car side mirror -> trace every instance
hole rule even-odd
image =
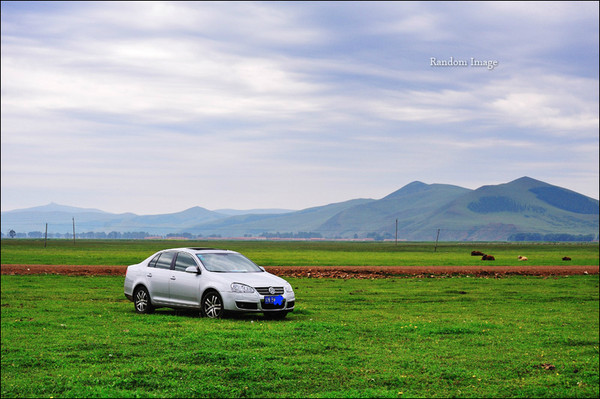
[[[201,274],[201,270],[197,267],[193,266],[190,266],[185,269],[186,274],[187,273],[197,274]]]
[[[265,267],[260,266],[258,267],[264,272],[265,272],[267,271],[263,268]]]

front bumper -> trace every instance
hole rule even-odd
[[[223,299],[224,303],[224,308],[229,311],[262,312],[277,312],[284,311],[289,312],[294,310],[295,304],[295,295],[292,293],[287,293],[281,294],[282,299],[281,303],[273,304],[265,304],[265,296],[255,293],[248,294],[244,293],[235,293],[231,292],[226,294]]]

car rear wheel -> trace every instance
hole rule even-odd
[[[219,294],[215,291],[211,291],[203,295],[201,311],[203,316],[210,318],[221,318],[224,314],[224,309],[223,302]]]
[[[134,301],[135,309],[137,313],[148,314],[152,313],[155,310],[151,302],[149,293],[145,287],[141,287],[137,288],[134,294]]]

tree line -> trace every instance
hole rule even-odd
[[[121,232],[113,231],[108,233],[104,232],[81,232],[75,234],[75,238],[84,239],[144,239],[157,236],[144,231],[132,232]],[[2,231],[1,238],[25,238],[40,239],[46,237],[45,233],[40,231],[34,231],[26,233],[18,233],[11,229],[6,236]],[[178,237],[189,239],[202,238],[202,235],[193,235],[190,233],[185,233],[171,234],[171,233],[164,236],[159,236],[162,238],[173,238]],[[46,238],[63,239],[72,239],[74,234],[70,233],[48,233]]]
[[[148,232],[139,231],[135,232],[121,232],[113,231],[108,233],[104,232],[84,232],[76,233],[75,238],[82,239],[134,239],[163,238],[167,239],[174,238],[190,239],[215,238],[222,238],[221,235],[215,234],[204,236],[201,234],[195,235],[187,232],[179,233],[171,233],[164,235],[149,234]],[[599,239],[598,235],[592,234],[580,234],[554,233],[545,234],[537,233],[513,233],[507,239],[507,241],[521,242],[528,241],[561,242],[588,242],[595,241]],[[315,239],[324,238],[321,233],[313,232],[278,232],[274,233],[264,232],[257,236],[267,239]],[[44,232],[38,231],[34,231],[26,233],[18,233],[11,229],[7,234],[1,233],[1,238],[19,238],[42,239],[46,237]],[[373,232],[367,234],[366,238],[372,239],[376,241],[381,241],[394,238],[391,233],[379,233]],[[48,233],[46,238],[55,239],[73,239],[73,233]],[[247,234],[243,236],[247,238],[253,237]],[[356,233],[353,238],[359,238]],[[332,239],[338,239],[342,237],[335,237]]]
[[[584,235],[582,234],[576,235],[572,234],[560,233],[543,234],[537,233],[516,233],[508,236],[508,241],[535,241],[558,242],[587,242],[594,241],[598,237],[593,234],[588,234]]]

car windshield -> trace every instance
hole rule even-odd
[[[262,272],[262,269],[251,261],[240,254],[232,253],[203,253],[196,255],[201,261],[207,271],[216,272],[242,273],[253,272]]]

